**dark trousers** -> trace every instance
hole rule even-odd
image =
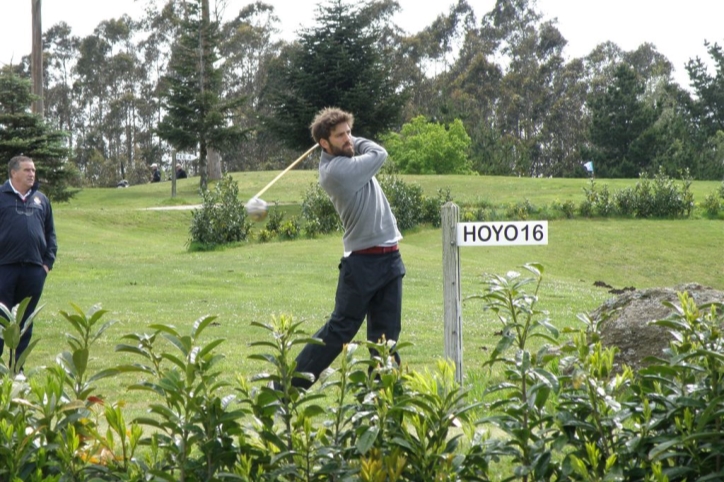
[[[31,298],[21,321],[21,327],[25,325],[26,320],[35,309],[40,299],[47,274],[42,266],[28,263],[14,263],[16,264],[0,265],[0,302],[10,310],[27,297]],[[31,324],[21,338],[15,355],[16,361],[31,341],[33,326]],[[0,356],[4,348],[4,340],[0,340]]]
[[[328,321],[314,336],[322,340],[324,345],[307,344],[297,357],[297,372],[313,374],[316,381],[323,371],[330,366],[343,349],[344,345],[352,341],[366,316],[367,319],[367,341],[377,342],[384,337],[387,340],[398,340],[401,328],[402,279],[406,271],[398,250],[392,253],[380,254],[353,254],[341,260],[334,310]],[[307,388],[313,384],[305,379],[295,378],[293,382],[296,387]]]

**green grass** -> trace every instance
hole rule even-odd
[[[577,204],[583,200],[583,187],[589,187],[588,179],[529,178],[453,175],[401,175],[405,181],[419,184],[427,195],[434,195],[438,189],[450,189],[455,202],[464,205],[474,205],[483,202],[502,204],[520,202],[526,199],[537,206],[570,200]],[[198,177],[177,181],[177,198],[171,199],[171,182],[132,186],[129,193],[123,194],[124,189],[104,189],[91,196],[81,195],[72,203],[81,206],[99,203],[104,204],[106,209],[193,204],[200,202],[198,194]],[[317,170],[292,170],[265,192],[262,198],[270,203],[300,203],[310,185],[317,180]],[[232,176],[239,186],[240,199],[246,200],[253,196],[281,171],[232,172]],[[703,202],[704,198],[719,188],[722,182],[714,181],[696,181],[690,186],[696,201]],[[628,179],[596,179],[596,185],[600,188],[607,185],[611,193],[624,188],[634,186],[637,181]]]
[[[261,367],[248,359],[250,343],[266,335],[249,324],[282,314],[292,314],[311,334],[325,322],[333,307],[339,258],[342,254],[341,234],[290,242],[254,243],[208,252],[188,252],[187,247],[190,210],[157,211],[147,208],[199,203],[198,178],[178,181],[178,198],[170,199],[171,183],[150,184],[123,189],[85,189],[71,203],[54,205],[59,251],[57,263],[49,277],[41,303],[45,304],[34,333],[41,340],[27,365],[49,365],[66,346],[64,335],[69,327],[58,312],[71,310],[71,301],[86,310],[99,302],[118,323],[96,344],[92,366],[98,370],[131,360],[113,350],[123,334],[148,331],[149,323],[172,324],[187,332],[197,318],[209,314],[219,316],[210,336],[226,338],[219,350],[226,356],[223,366],[225,375],[251,375]],[[532,261],[543,263],[546,273],[541,304],[558,327],[575,325],[577,313],[591,311],[612,295],[592,284],[599,279],[617,288],[671,286],[692,281],[724,290],[721,250],[724,225],[721,220],[633,220],[576,218],[549,222],[549,246],[461,248],[462,291],[464,298],[482,292],[481,276],[485,273],[501,274]],[[401,248],[406,270],[403,305],[403,338],[415,345],[402,354],[406,365],[418,371],[432,366],[434,359],[443,356],[442,246],[440,229],[425,228],[405,233]],[[545,205],[555,200],[580,202],[586,180],[537,179],[458,176],[404,176],[404,180],[419,182],[428,196],[448,186],[459,203],[529,201]],[[467,300],[463,308],[465,367],[473,375],[495,342],[498,328],[477,300]],[[297,213],[307,187],[317,179],[312,171],[292,171],[262,196],[269,202],[297,203],[283,208]],[[143,395],[121,390],[130,380],[120,377],[103,381],[100,392],[113,400],[122,399],[137,407],[143,406]],[[242,199],[249,198],[275,176],[275,172],[234,173]],[[693,183],[697,202],[718,187],[718,183]],[[616,190],[636,181],[600,181]]]

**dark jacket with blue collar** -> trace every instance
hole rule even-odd
[[[51,205],[48,199],[43,193],[39,192],[37,182],[33,187],[24,202],[13,188],[8,180],[0,188],[0,265],[19,263],[29,263],[46,266],[52,270],[57,251],[57,243]]]

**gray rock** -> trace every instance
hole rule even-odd
[[[672,310],[663,304],[665,300],[679,306],[678,293],[687,291],[698,305],[714,302],[724,303],[724,292],[694,283],[690,283],[670,288],[656,288],[627,292],[606,302],[590,314],[591,319],[601,322],[601,334],[603,346],[618,346],[619,352],[616,356],[616,366],[628,365],[635,370],[645,366],[644,358],[651,356],[663,357],[663,351],[668,345],[672,338],[668,331],[661,327],[649,324],[650,321],[663,319],[672,314]]]

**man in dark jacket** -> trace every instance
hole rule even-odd
[[[31,158],[24,156],[15,156],[8,162],[9,178],[0,188],[0,302],[10,309],[26,298],[32,298],[20,323],[23,327],[28,317],[35,309],[41,296],[46,276],[53,266],[57,251],[57,244],[51,205],[48,199],[43,193],[39,192],[35,177],[35,165]],[[33,328],[31,324],[22,336],[15,357],[17,361],[30,342]],[[4,347],[4,342],[0,339],[0,356]]]

